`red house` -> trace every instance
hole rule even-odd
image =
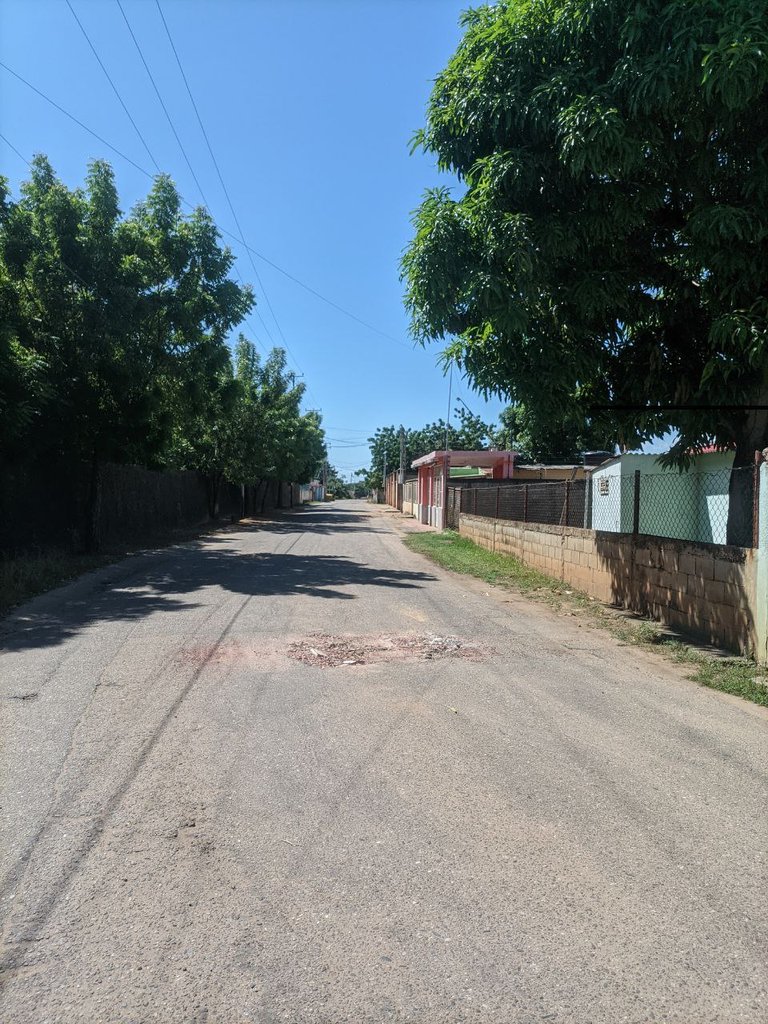
[[[411,467],[418,470],[418,502],[415,511],[416,518],[425,524],[434,526],[439,529],[444,529],[444,513],[450,469],[454,467],[484,469],[492,479],[508,479],[512,477],[517,454],[512,451],[434,451],[412,462]]]

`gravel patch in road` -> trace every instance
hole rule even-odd
[[[463,658],[476,661],[493,652],[476,644],[454,636],[417,635],[411,634],[368,636],[340,636],[318,633],[289,645],[288,652],[290,657],[305,664],[325,668],[349,665],[414,660],[429,660],[447,658]]]

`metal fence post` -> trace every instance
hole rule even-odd
[[[526,524],[528,520],[528,500],[529,496],[528,489],[528,485],[527,482],[524,486],[524,497],[523,520]]]
[[[592,526],[592,482],[590,474],[586,474],[584,484],[584,508],[583,527],[589,530]]]
[[[499,516],[500,510],[500,488],[501,487],[497,486],[496,503],[496,509],[495,518],[499,520],[500,514]]]
[[[474,514],[477,515],[478,497],[478,487],[473,488],[474,494]]]
[[[763,459],[762,452],[756,449],[754,455],[753,478],[753,498],[752,521],[752,548],[759,548],[759,510],[760,470]]]
[[[636,536],[639,532],[640,510],[640,481],[641,473],[639,469],[634,470],[633,516],[632,533]]]
[[[564,518],[564,525],[569,526],[570,497],[570,480],[565,480]]]

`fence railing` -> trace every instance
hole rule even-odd
[[[585,526],[586,480],[516,482],[511,481],[493,486],[471,487],[448,487],[447,523],[450,528],[458,528],[459,514],[465,513],[509,520],[554,525]]]
[[[448,487],[447,527],[457,529],[461,513],[529,523],[584,527],[602,531],[641,534],[706,543],[733,544],[744,547],[757,546],[757,504],[756,471],[751,467],[687,473],[680,473],[674,469],[648,474],[638,471],[622,474],[618,465],[614,474],[597,474],[585,480],[515,482],[507,481],[496,485]]]

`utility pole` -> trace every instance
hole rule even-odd
[[[442,514],[441,529],[445,529],[447,524],[447,513],[450,466],[451,460],[449,446],[450,417],[451,411],[452,377],[453,361],[450,365],[449,381],[447,415],[446,420],[444,462],[442,496]]]
[[[399,431],[400,451],[399,482],[401,486],[405,483],[405,430],[402,424]]]

